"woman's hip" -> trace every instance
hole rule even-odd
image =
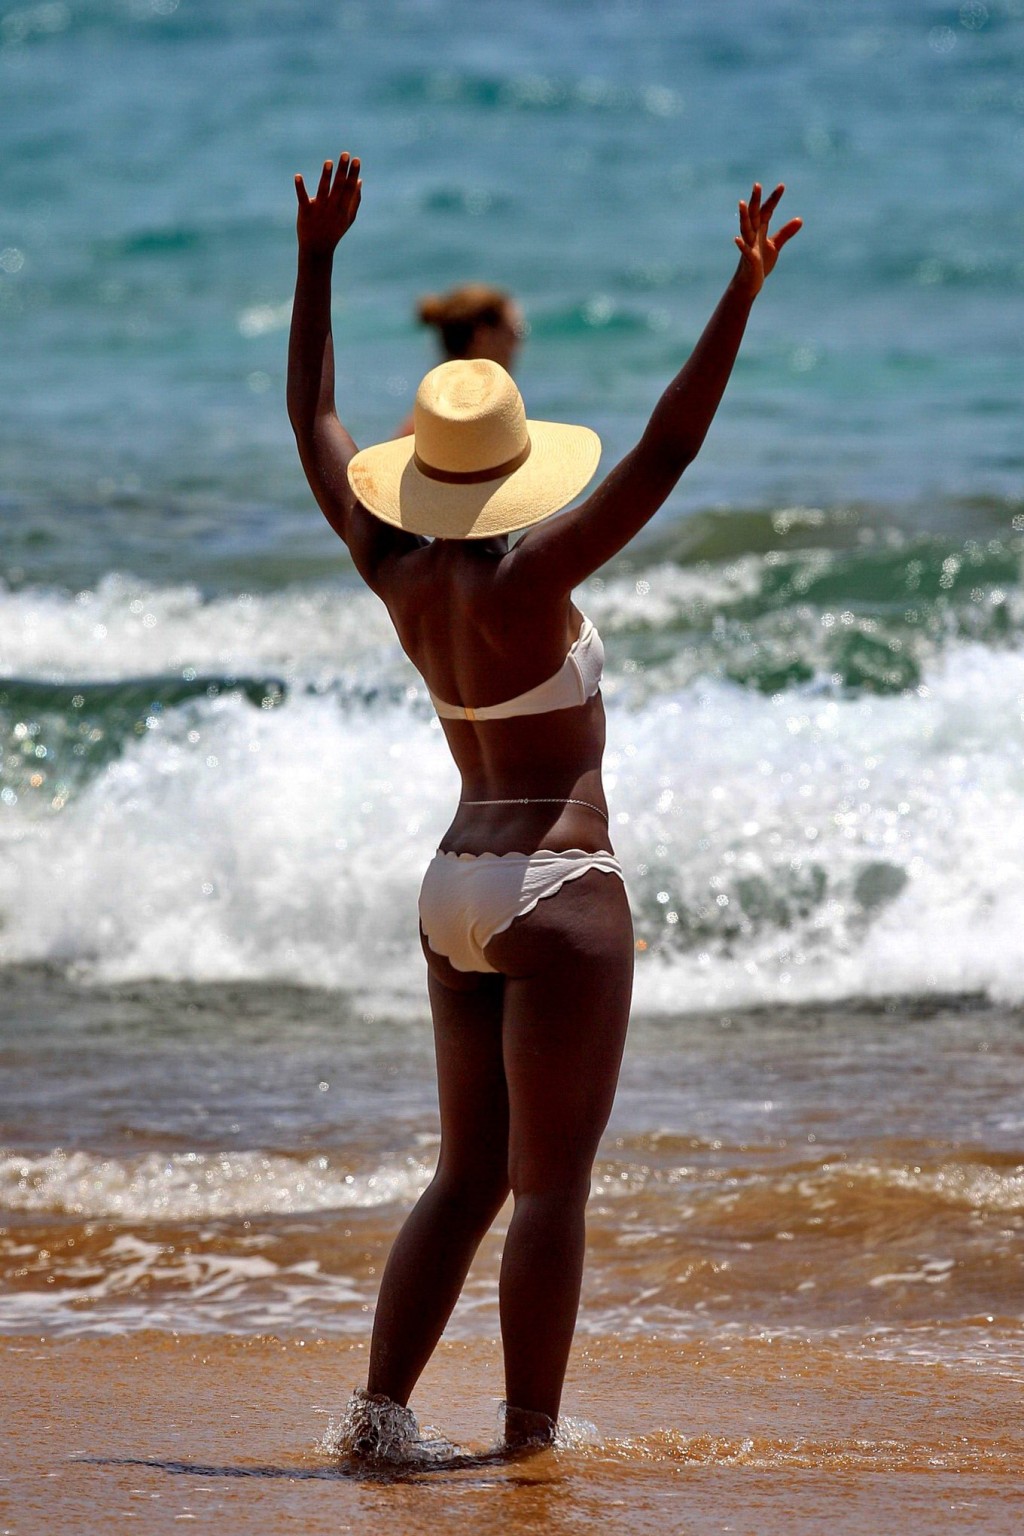
[[[560,851],[542,849],[532,853],[438,853],[426,870],[419,899],[420,920],[429,948],[461,971],[519,973],[524,957],[514,958],[529,927],[528,950],[566,950],[566,946],[600,955],[609,947],[632,957],[632,929],[622,867],[611,851],[571,849]]]

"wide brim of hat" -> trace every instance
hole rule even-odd
[[[526,421],[531,447],[527,460],[511,473],[492,480],[466,484],[436,480],[421,472],[414,460],[414,437],[410,435],[363,449],[348,464],[349,483],[362,504],[374,515],[389,524],[415,534],[445,538],[483,538],[527,527],[567,505],[591,481],[600,459],[601,445],[598,435],[587,427],[531,420]]]

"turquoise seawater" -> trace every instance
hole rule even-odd
[[[488,0],[341,0],[62,0],[4,9],[0,21],[0,382],[6,574],[78,583],[113,568],[228,587],[243,577],[267,586],[342,558],[312,519],[282,410],[284,347],[293,264],[291,176],[348,147],[364,158],[366,191],[357,232],[343,250],[337,283],[341,407],[360,442],[388,434],[433,356],[410,316],[417,294],[471,275],[506,283],[522,297],[532,330],[520,380],[534,414],[581,416],[603,433],[608,463],[627,448],[712,307],[731,267],[735,203],[754,179],[788,182],[787,209],[807,222],[756,315],[725,411],[664,521],[706,506],[842,505],[854,500],[962,532],[1007,533],[1001,503],[1022,490],[1020,341],[1024,309],[1020,200],[1024,121],[1024,7],[1016,0],[950,5],[921,0],[732,0],[716,8],[638,1],[504,5]]]
[[[410,942],[417,880],[456,790],[421,687],[313,505],[296,460],[282,400],[294,254],[292,176],[347,148],[364,159],[364,207],[337,261],[338,401],[360,443],[390,434],[434,355],[411,315],[417,295],[471,276],[503,283],[519,295],[531,328],[518,377],[533,415],[584,420],[603,435],[606,467],[631,446],[732,271],[735,206],[755,178],[788,183],[784,209],[806,221],[756,308],[736,374],[704,451],[643,540],[580,595],[609,640],[610,786],[643,951],[639,997],[668,1008],[897,992],[1021,995],[1024,843],[1021,337],[1024,332],[1024,2],[731,0],[713,8],[635,0],[505,6],[490,0],[247,0],[49,0],[0,10],[0,839],[0,959],[187,980],[273,979],[421,994]]]

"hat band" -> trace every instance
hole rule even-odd
[[[426,477],[440,482],[452,484],[475,484],[497,479],[509,474],[526,462],[530,454],[532,445],[528,440],[523,450],[511,458],[495,466],[476,471],[458,472],[443,470],[427,463],[414,450],[413,459],[416,468]]]

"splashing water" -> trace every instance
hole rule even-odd
[[[555,1438],[553,1443],[556,1450],[581,1450],[602,1445],[603,1440],[597,1425],[591,1421],[581,1417],[569,1416],[560,1416],[557,1422]]]
[[[429,1466],[451,1461],[458,1453],[457,1448],[429,1425],[422,1432],[412,1411],[385,1397],[356,1388],[338,1419],[330,1420],[318,1447],[325,1455],[393,1466]]]

